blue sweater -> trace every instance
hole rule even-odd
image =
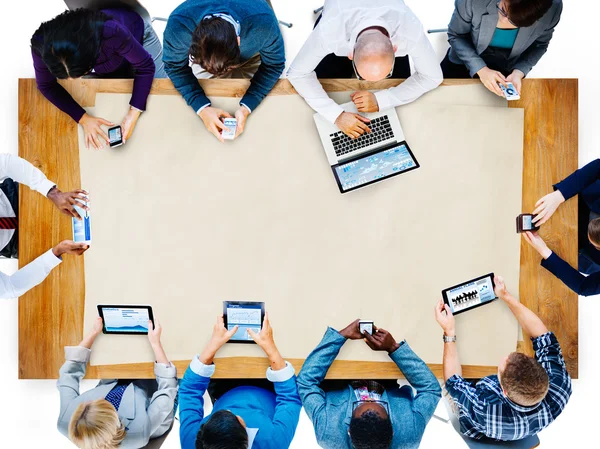
[[[210,103],[189,66],[189,52],[193,32],[202,18],[209,14],[221,13],[230,15],[239,22],[241,27],[240,40],[240,53],[241,61],[246,61],[259,52],[261,59],[261,64],[254,76],[249,87],[240,102],[253,111],[271,90],[284,70],[285,64],[284,42],[274,13],[265,0],[188,0],[183,3],[170,15],[164,34],[164,48],[163,59],[168,76],[186,101],[196,111]]]
[[[325,392],[320,385],[345,342],[345,338],[332,328],[328,328],[322,340],[315,350],[308,356],[298,376],[298,388],[304,408],[314,427],[318,444],[325,449],[352,449],[348,432],[353,409],[351,404],[356,400],[350,384],[343,390]],[[394,431],[391,449],[414,449],[418,448],[427,424],[431,418],[441,397],[441,388],[435,376],[424,362],[414,353],[406,342],[402,342],[397,350],[389,356],[417,392],[414,396],[411,388],[407,386],[385,391],[381,399],[389,404],[391,421]]]
[[[585,202],[592,212],[600,213],[600,158],[579,169],[562,181],[553,186],[560,191],[567,200],[580,193],[582,194]],[[541,261],[542,266],[559,278],[562,282],[575,292],[583,296],[588,296],[600,294],[600,272],[592,274],[586,277],[553,252],[549,258]],[[597,250],[590,245],[591,251],[597,252]]]
[[[581,193],[585,202],[591,211],[600,214],[600,159],[596,159],[573,173],[562,181],[553,186],[555,189],[561,191],[566,201],[576,195]]]
[[[248,428],[255,428],[259,429],[251,449],[285,449],[289,447],[294,436],[299,419],[300,410],[302,405],[298,393],[295,375],[291,378],[282,382],[274,382],[275,393],[256,387],[239,387],[229,391],[216,402],[213,411],[228,410],[237,415],[242,417]],[[189,367],[180,383],[179,396],[180,418],[180,440],[182,449],[194,449],[196,437],[202,425],[208,420],[208,416],[204,418],[204,402],[203,397],[211,379],[197,374]]]

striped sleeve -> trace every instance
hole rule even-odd
[[[554,333],[549,332],[532,340],[537,360],[548,374],[550,384],[548,393],[545,400],[550,407],[553,418],[557,417],[565,407],[572,393],[571,379],[568,373],[559,343]]]

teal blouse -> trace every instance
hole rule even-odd
[[[519,28],[513,29],[508,29],[496,28],[493,36],[489,46],[499,48],[512,49],[516,40]]]

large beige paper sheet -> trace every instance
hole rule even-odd
[[[427,105],[445,105],[472,106],[507,107],[507,100],[492,93],[480,83],[476,84],[469,84],[457,86],[441,86],[427,93],[418,99],[419,106],[424,107]],[[349,102],[351,92],[329,92],[329,96],[339,104],[343,104]]]
[[[519,239],[514,230],[514,218],[521,210],[523,110],[495,107],[457,106],[420,101],[397,109],[407,139],[422,168],[345,195],[339,193],[319,140],[310,110],[299,96],[268,97],[250,117],[244,134],[238,140],[221,144],[207,130],[179,96],[152,96],[133,136],[122,148],[93,151],[80,148],[82,186],[92,193],[93,246],[85,255],[86,296],[85,331],[89,330],[99,303],[150,303],[163,326],[163,344],[171,360],[188,359],[203,349],[224,300],[265,300],[281,353],[288,358],[305,358],[318,343],[328,324],[339,329],[356,318],[371,319],[408,343],[428,363],[441,363],[441,331],[432,314],[441,289],[492,271],[504,276],[510,290],[518,292]],[[518,326],[509,310],[500,301],[457,317],[461,362],[473,365],[494,365],[517,345]],[[150,362],[154,358],[145,336],[101,336],[96,340],[91,364]],[[129,95],[100,94],[91,113],[119,123],[128,106]],[[388,356],[371,351],[362,341],[346,343],[338,359],[386,362]],[[227,344],[217,356],[264,356],[257,346]],[[232,98],[215,98],[212,103],[233,112],[238,102]]]

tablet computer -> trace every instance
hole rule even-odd
[[[232,330],[237,324],[238,330],[228,342],[237,343],[255,343],[246,331],[251,328],[256,333],[260,332],[264,319],[265,311],[264,302],[227,301],[223,301],[223,310],[224,324],[227,330]]]
[[[494,291],[494,272],[486,275],[476,278],[446,289],[442,291],[443,300],[450,308],[454,315],[473,309],[492,302],[497,298]]]
[[[103,321],[103,333],[108,334],[127,334],[148,335],[148,321],[150,320],[154,324],[152,307],[149,305],[107,305],[97,304],[98,313]]]

